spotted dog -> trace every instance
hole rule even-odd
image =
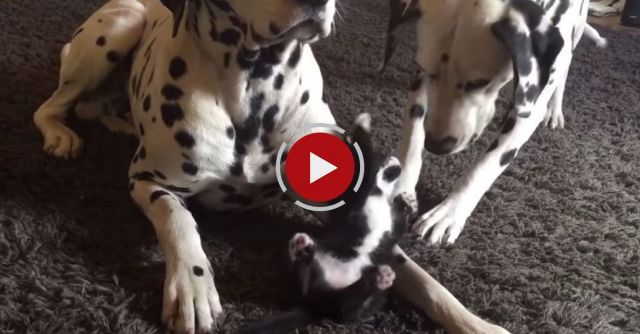
[[[463,0],[446,1],[414,0],[402,2],[391,0],[392,16],[389,27],[389,39],[386,58],[390,57],[395,45],[395,30],[401,24],[417,18],[417,61],[422,70],[411,87],[409,106],[404,114],[403,137],[399,155],[404,171],[398,185],[399,192],[415,191],[423,159],[423,148],[437,155],[451,154],[461,151],[480,136],[493,117],[499,92],[509,81],[514,83],[513,105],[503,124],[500,135],[490,146],[487,151],[455,184],[451,192],[444,201],[418,219],[413,229],[423,238],[430,231],[429,243],[452,243],[458,238],[468,218],[484,194],[513,160],[541,122],[548,123],[552,128],[564,126],[562,103],[566,80],[574,49],[584,32],[600,46],[607,44],[594,29],[586,24],[589,2],[585,0]]]
[[[202,247],[195,220],[184,204],[186,199],[197,201],[214,210],[242,210],[262,205],[280,198],[274,167],[276,160],[275,148],[305,135],[312,124],[335,122],[330,110],[323,100],[323,83],[321,74],[309,44],[331,33],[336,0],[149,0],[112,0],[92,14],[62,49],[58,88],[34,115],[34,122],[44,136],[44,150],[51,155],[67,159],[77,157],[82,150],[82,139],[63,122],[68,110],[74,108],[79,117],[100,120],[111,129],[134,133],[140,142],[129,167],[130,195],[153,225],[166,260],[162,318],[169,328],[181,333],[210,331],[223,312],[220,298],[214,282],[214,272]],[[465,308],[441,285],[396,247],[393,252],[403,260],[394,265],[396,288],[400,294],[423,310],[453,333],[490,333],[505,331],[480,319]]]
[[[396,157],[389,158],[381,165],[379,156],[370,140],[370,116],[364,113],[356,121],[351,140],[361,147],[365,167],[362,185],[358,193],[348,192],[344,199],[346,204],[331,213],[323,225],[314,232],[295,234],[289,243],[289,258],[297,286],[298,304],[294,310],[267,320],[259,321],[240,331],[246,334],[288,333],[310,323],[328,318],[337,322],[356,320],[380,308],[384,304],[386,290],[392,285],[395,275],[391,265],[394,259],[393,249],[408,227],[408,223],[417,209],[416,200],[403,194],[394,197],[392,190],[402,170]]]

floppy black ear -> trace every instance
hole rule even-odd
[[[493,24],[492,31],[497,38],[502,41],[511,54],[513,66],[515,87],[514,92],[514,103],[519,117],[528,117],[543,89],[549,82],[549,78],[557,57],[564,45],[564,41],[559,31],[549,20],[545,18],[543,9],[534,3],[526,1],[527,5],[522,1],[513,1],[513,8],[508,9],[507,17]]]
[[[173,20],[174,18],[172,37],[176,37],[180,23],[182,20],[188,0],[161,0],[162,4],[170,10],[173,14]]]
[[[418,0],[389,0],[390,15],[386,35],[386,43],[383,63],[380,70],[381,74],[384,71],[387,65],[396,49],[398,44],[397,33],[398,28],[407,23],[411,22],[420,17],[421,13],[418,4]]]

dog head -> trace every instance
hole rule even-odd
[[[370,298],[387,287],[376,286],[378,267],[391,257],[391,250],[405,230],[409,218],[408,207],[401,197],[394,198],[393,189],[401,171],[400,165],[397,159],[392,157],[382,161],[374,150],[369,137],[370,125],[370,118],[366,113],[358,118],[352,132],[352,141],[360,146],[364,157],[365,174],[359,191],[345,197],[345,205],[331,212],[325,219],[325,224],[314,234],[298,233],[290,240],[289,253],[304,304],[313,312],[339,320],[343,319],[346,314],[353,315],[370,304]],[[355,308],[347,311],[340,306],[346,301]],[[322,310],[329,312],[335,311],[339,313],[326,313]]]
[[[331,32],[335,10],[335,0],[161,0],[164,5],[171,10],[174,15],[174,22],[179,23],[186,11],[200,10],[205,7],[212,13],[218,12],[234,17],[234,21],[250,30],[255,41],[259,44],[272,44],[287,39],[297,39],[304,42],[312,42],[320,38],[328,36]],[[178,29],[174,27],[174,33]]]
[[[417,95],[426,94],[428,100],[425,147],[432,153],[449,154],[461,151],[471,142],[480,136],[493,117],[495,110],[495,102],[502,87],[514,77],[517,88],[514,101],[517,108],[536,101],[543,88],[548,84],[549,74],[556,57],[563,45],[562,37],[540,6],[530,0],[458,0],[444,1],[420,0],[407,4],[416,7],[420,14],[417,31],[417,61],[422,70],[421,81],[412,88],[418,90]]]

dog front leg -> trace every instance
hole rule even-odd
[[[415,195],[415,189],[418,182],[423,162],[423,155],[425,136],[424,122],[426,117],[428,103],[427,96],[427,90],[422,87],[427,82],[420,73],[411,87],[411,91],[409,97],[409,104],[404,113],[403,129],[402,140],[399,152],[397,154],[402,166],[402,173],[396,184],[395,190],[395,194],[405,193]]]
[[[466,309],[449,291],[404,253],[397,245],[394,250],[396,260],[393,269],[396,274],[393,288],[399,295],[426,313],[429,317],[443,326],[447,333],[454,334],[504,334],[509,332],[503,328],[486,322]]]
[[[162,320],[170,329],[180,333],[208,332],[212,330],[214,323],[222,313],[222,309],[215,284],[213,271],[202,247],[195,220],[176,195],[156,184],[148,181],[139,181],[133,180],[131,186],[131,196],[152,223],[164,253],[166,262],[166,273],[164,285]]]
[[[490,146],[488,152],[462,177],[456,183],[452,191],[444,201],[418,219],[412,228],[423,238],[430,230],[429,242],[433,244],[444,243],[452,244],[458,238],[467,220],[484,194],[488,191],[491,186],[513,160],[523,145],[532,135],[544,118],[547,104],[554,90],[554,86],[545,86],[541,93],[535,106],[531,106],[526,110],[520,110],[519,113],[511,112],[504,124],[498,139]]]

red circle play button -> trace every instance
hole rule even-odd
[[[341,138],[331,134],[323,133],[314,133],[305,136],[293,144],[287,156],[285,167],[285,173],[288,183],[296,194],[306,200],[314,202],[329,202],[341,196],[351,185],[355,172],[355,163],[353,154],[350,148]]]

